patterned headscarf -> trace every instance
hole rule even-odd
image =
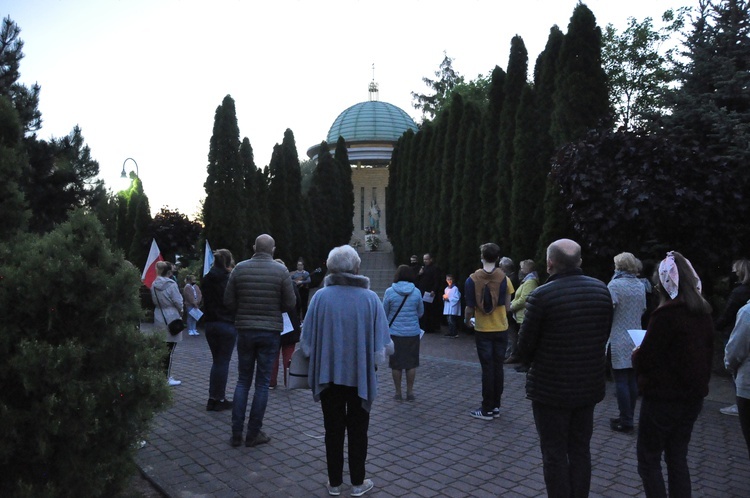
[[[659,277],[661,284],[672,300],[677,297],[679,289],[679,272],[674,257],[674,251],[669,251],[665,259],[660,262],[659,269]],[[702,283],[689,260],[686,257],[685,260],[696,279],[697,282],[696,287],[700,294],[702,291]]]

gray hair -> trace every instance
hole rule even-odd
[[[511,258],[507,257],[502,257],[499,262],[499,267],[505,271],[505,273],[511,273],[514,269],[514,263]]]
[[[359,270],[361,259],[356,250],[348,244],[334,248],[330,251],[327,260],[327,268],[329,273],[357,273]]]

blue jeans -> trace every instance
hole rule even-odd
[[[637,445],[638,472],[643,483],[646,498],[666,498],[667,494],[661,468],[661,457],[663,452],[667,468],[670,497],[691,497],[691,483],[687,460],[688,448],[694,424],[703,406],[703,400],[683,401],[666,401],[644,398],[641,404]]]
[[[274,358],[278,354],[280,346],[280,332],[239,329],[238,334],[237,348],[238,356],[238,379],[234,394],[232,418],[232,435],[242,434],[248,399],[248,393],[253,381],[253,370],[256,369],[255,389],[247,425],[248,429],[246,439],[250,440],[255,438],[260,431],[267,404],[270,379]]]
[[[548,405],[532,400],[533,415],[540,441],[540,448],[542,453],[544,477],[548,498],[584,498],[589,496],[591,476],[591,463],[590,442],[593,432],[593,417],[595,405],[576,407],[563,407]]]
[[[225,395],[229,366],[232,354],[234,350],[237,339],[237,331],[235,327],[232,323],[222,322],[206,322],[205,327],[206,339],[211,352],[213,361],[210,373],[209,388],[209,398],[218,401],[225,399]]]
[[[507,330],[500,332],[475,332],[476,347],[482,371],[482,410],[486,413],[492,412],[494,408],[501,406],[501,398],[504,387],[504,373],[503,369],[508,338]]]
[[[634,415],[638,394],[638,390],[635,372],[633,368],[626,369],[613,369],[613,374],[615,382],[617,399],[620,417],[620,422],[623,426],[634,427]]]
[[[188,332],[195,331],[197,331],[197,320],[188,312],[194,307],[187,307],[186,311],[189,313],[186,313],[187,317],[187,328]]]

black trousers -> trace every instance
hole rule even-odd
[[[691,494],[691,483],[687,460],[688,448],[694,424],[702,408],[703,400],[681,401],[668,401],[656,400],[644,397],[641,404],[637,445],[638,472],[642,480],[646,498],[666,498],[667,494],[661,468],[662,452],[667,466],[669,497],[689,498]]]
[[[356,387],[332,385],[321,392],[320,397],[324,420],[327,467],[330,486],[340,486],[343,482],[344,446],[345,433],[348,434],[348,451],[350,479],[353,486],[361,485],[365,478],[365,462],[367,454],[368,444],[369,413],[364,409]]]
[[[544,478],[549,498],[583,498],[589,496],[591,476],[591,463],[590,442],[593,432],[593,415],[595,405],[576,407],[562,407],[543,404],[532,400],[532,408],[542,453]]]

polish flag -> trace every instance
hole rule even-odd
[[[163,260],[162,256],[155,240],[153,239],[146,264],[143,271],[142,278],[143,283],[150,289],[156,277],[156,263]]]
[[[209,272],[214,260],[212,250],[209,244],[208,240],[206,240],[205,245],[204,263],[203,268],[203,277]]]

